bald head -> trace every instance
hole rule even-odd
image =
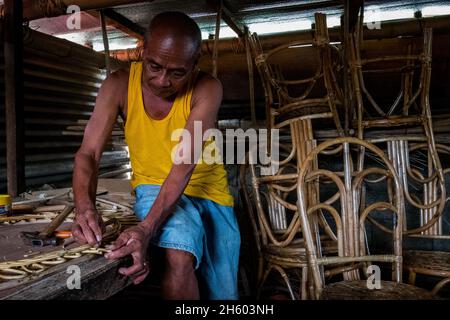
[[[145,47],[151,45],[151,41],[164,42],[169,45],[175,43],[179,43],[184,45],[186,49],[192,50],[192,54],[195,55],[199,54],[201,46],[201,32],[195,21],[182,12],[171,11],[169,12],[164,12],[157,15],[151,20],[145,38]]]

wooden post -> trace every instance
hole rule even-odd
[[[217,63],[218,57],[218,46],[220,35],[220,29],[222,10],[222,1],[220,1],[219,5],[218,3],[216,22],[216,27],[215,31],[214,44],[212,60],[213,64],[213,76],[216,77],[218,76],[218,67]]]
[[[343,28],[342,36],[343,38],[342,44],[343,46],[343,66],[344,76],[343,80],[344,98],[344,131],[347,136],[349,134],[350,122],[350,117],[352,105],[352,101],[351,94],[349,86],[349,78],[348,72],[349,68],[348,64],[349,58],[349,39],[350,35],[349,24],[349,11],[350,5],[349,0],[345,0],[344,7],[344,15],[341,21],[341,28]]]
[[[251,118],[252,124],[256,124],[255,98],[254,80],[253,65],[252,55],[249,40],[250,35],[248,27],[245,27],[245,33],[243,39],[245,41],[246,53],[247,62],[249,77],[249,92],[250,100]]]
[[[102,31],[103,42],[104,46],[105,62],[106,69],[107,71],[107,75],[111,74],[110,57],[109,44],[107,32],[106,27],[106,23],[105,16],[103,10],[100,10],[100,16]]]
[[[5,12],[4,25],[4,47],[5,69],[5,85],[6,139],[7,183],[8,193],[14,197],[25,191],[25,153],[24,130],[23,78],[23,14],[22,1],[12,0],[5,0],[4,5]]]

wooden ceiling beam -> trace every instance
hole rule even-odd
[[[235,17],[234,17],[225,1],[223,1],[222,6],[222,18],[225,22],[239,37],[243,37],[245,35],[247,26],[241,21]],[[212,9],[213,7],[215,11],[220,5],[220,0],[206,0],[207,3]]]
[[[23,0],[23,20],[28,21],[46,17],[53,17],[67,14],[67,9],[69,6],[76,5],[83,11],[117,6],[145,2],[151,2],[155,0],[81,0],[42,0],[38,1],[34,0]],[[4,16],[4,6],[0,5],[0,17]]]

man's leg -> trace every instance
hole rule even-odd
[[[195,300],[199,299],[199,293],[198,284],[194,269],[196,260],[194,256],[190,253],[185,251],[173,249],[163,249],[164,253],[165,267],[161,284],[162,295],[163,299],[168,299],[181,300],[186,299],[191,300]]]
[[[199,291],[195,271],[199,266],[202,259],[204,231],[202,221],[198,209],[192,201],[187,196],[182,195],[169,218],[164,223],[153,239],[151,239],[151,244],[159,248],[158,253],[162,260],[150,260],[150,264],[158,264],[158,270],[161,266],[162,272],[161,284],[163,297],[167,299],[199,299]],[[134,209],[136,215],[141,221],[145,218],[158,194],[161,186],[149,185],[140,185],[135,189],[136,193],[136,201]]]
[[[194,200],[201,209],[202,220],[205,232],[203,256],[198,275],[201,282],[202,295],[204,294],[208,299],[217,300],[234,300],[239,298],[238,293],[238,272],[240,245],[240,232],[234,212],[233,207],[226,206],[222,206],[210,200],[202,199],[198,199]]]

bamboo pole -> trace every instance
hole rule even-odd
[[[342,27],[343,49],[343,79],[344,101],[345,112],[344,119],[344,131],[347,136],[349,134],[350,124],[350,117],[351,109],[352,97],[349,84],[349,68],[350,54],[349,50],[350,44],[350,28],[349,24],[350,6],[350,0],[345,0],[344,5],[344,14],[341,23]]]
[[[255,105],[256,107],[255,98],[254,77],[253,67],[253,63],[250,45],[249,40],[250,42],[250,36],[248,28],[246,26],[245,31],[244,38],[246,50],[247,65],[248,69],[249,81],[249,92],[250,102],[251,118],[252,124],[256,124],[256,114]]]
[[[102,32],[102,36],[104,47],[105,64],[107,73],[108,76],[111,72],[110,58],[109,43],[108,36],[106,26],[106,22],[105,15],[103,10],[100,10],[100,20]]]
[[[220,28],[222,12],[223,1],[221,0],[220,1],[217,8],[216,23],[215,29],[214,44],[212,59],[213,67],[212,75],[215,77],[219,76],[218,75],[218,54],[219,50],[218,47],[220,35]]]

